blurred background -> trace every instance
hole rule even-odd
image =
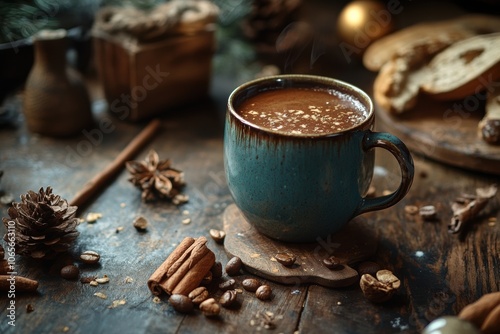
[[[276,0],[212,0],[219,10],[215,25],[215,44],[211,60],[210,81],[216,75],[217,85],[234,85],[261,75],[284,73],[305,73],[326,75],[343,79],[348,71],[359,71],[363,51],[370,43],[386,34],[416,23],[456,17],[465,13],[485,13],[500,16],[500,5],[494,0],[417,1],[405,0],[378,1]],[[92,29],[99,11],[108,6],[132,7],[147,13],[152,13],[167,1],[155,0],[54,0],[10,1],[2,0],[0,4],[0,117],[0,124],[8,124],[16,110],[8,98],[21,90],[32,67],[34,57],[33,36],[43,29],[66,29],[70,43],[67,54],[68,64],[87,76],[96,76],[96,65],[105,55],[96,55],[92,40]],[[374,20],[370,13],[388,12],[389,8],[395,9],[386,22],[382,16],[375,20],[379,24],[363,39],[352,42],[359,31],[367,28],[367,20]],[[157,109],[165,109],[160,104]]]

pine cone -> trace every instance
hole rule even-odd
[[[15,242],[15,250],[17,254],[28,256],[38,259],[49,259],[54,257],[59,253],[67,251],[80,232],[75,230],[79,220],[75,217],[77,206],[69,206],[68,202],[57,195],[53,195],[51,187],[47,187],[45,191],[42,187],[38,193],[31,191],[21,197],[21,203],[14,202],[8,211],[10,218],[3,218],[3,222],[8,232],[4,235],[4,241],[10,241],[13,231]],[[15,221],[15,228],[12,232],[10,221]]]
[[[157,153],[151,149],[145,161],[130,161],[126,163],[127,169],[131,174],[130,182],[142,190],[142,199],[145,201],[151,201],[160,198],[172,199],[175,204],[179,204],[185,196],[180,195],[180,189],[185,185],[183,172],[171,167],[171,162],[169,159],[161,161]]]

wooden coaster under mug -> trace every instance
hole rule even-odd
[[[358,282],[358,272],[349,266],[370,258],[375,254],[377,246],[377,237],[364,226],[362,217],[357,217],[350,222],[341,230],[314,243],[293,243],[277,241],[266,237],[249,224],[235,204],[231,204],[225,210],[223,216],[223,223],[226,234],[224,246],[229,256],[237,256],[241,258],[246,271],[261,277],[283,284],[299,284],[312,283],[334,288],[348,286]],[[291,252],[297,257],[296,263],[291,267],[286,267],[276,261],[273,256],[280,252]],[[321,261],[326,258],[333,255],[345,264],[342,270],[330,270]]]

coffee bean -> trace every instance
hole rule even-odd
[[[432,205],[428,205],[420,208],[419,213],[423,220],[430,221],[436,219],[437,215],[436,208]]]
[[[214,229],[210,229],[209,233],[212,238],[215,242],[219,243],[219,244],[223,242],[226,234],[224,231]]]
[[[229,307],[233,305],[236,301],[237,297],[237,294],[235,290],[226,290],[223,295],[220,297],[219,302],[223,307]]]
[[[334,256],[330,256],[330,257],[323,260],[323,264],[328,268],[331,270],[340,270],[344,268],[343,264],[341,263],[339,259]]]
[[[61,277],[68,280],[75,280],[78,278],[80,271],[79,273],[79,268],[74,265],[67,265],[62,268],[60,272]]]
[[[29,313],[33,312],[34,310],[34,308],[32,304],[27,304],[26,307],[26,312]]]
[[[195,304],[199,304],[208,298],[209,294],[207,289],[205,288],[207,287],[198,287],[189,293],[188,296],[192,301]]]
[[[220,305],[216,302],[214,298],[209,298],[201,303],[199,306],[200,309],[205,316],[211,317],[219,315],[220,311]]]
[[[193,311],[194,307],[192,300],[188,297],[183,295],[177,294],[172,294],[168,300],[175,310],[182,313],[189,313]]]
[[[245,290],[251,292],[255,292],[261,284],[261,282],[256,279],[252,278],[249,278],[242,281],[242,285]]]
[[[268,300],[270,299],[272,294],[272,290],[270,286],[263,284],[265,285],[261,285],[256,291],[256,297],[261,300]]]
[[[212,273],[213,279],[219,279],[221,276],[222,278],[222,266],[221,262],[218,261],[214,263],[214,264],[210,270]]]
[[[219,289],[221,289],[223,291],[234,289],[236,282],[234,279],[229,279],[219,284]]]
[[[91,251],[84,251],[80,256],[81,261],[88,264],[94,264],[98,262],[100,258],[100,256],[97,252]]]
[[[225,269],[226,273],[230,276],[234,276],[239,274],[242,266],[242,262],[240,258],[238,257],[234,257],[230,259],[226,265]]]
[[[275,256],[275,258],[278,262],[287,267],[288,267],[292,266],[295,262],[296,261],[296,257],[293,254],[285,252],[280,252],[282,253],[277,253]]]
[[[359,277],[360,277],[365,274],[369,274],[376,277],[376,273],[381,269],[380,265],[374,262],[370,261],[364,261],[366,262],[361,262],[358,266],[358,270]]]
[[[136,229],[137,231],[142,232],[146,231],[148,224],[148,223],[147,219],[141,216],[139,216],[134,220],[133,225]]]

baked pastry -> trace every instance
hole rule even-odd
[[[433,42],[428,42],[418,45],[412,45],[412,47],[395,55],[395,57],[383,65],[374,83],[374,98],[377,104],[386,110],[392,113],[402,113],[414,107],[420,92],[420,87],[423,83],[427,82],[430,75],[427,66],[428,61],[437,53],[448,46],[448,41],[440,41],[436,40]]]
[[[430,74],[427,82],[422,85],[422,90],[431,95],[435,98],[445,100],[452,100],[461,99],[478,93],[486,88],[490,84],[500,78],[500,33],[481,35],[469,38],[455,43],[435,56],[428,65]]]
[[[496,145],[500,145],[500,87],[496,87],[490,86],[487,100],[486,105],[486,111],[485,115],[478,125],[479,134],[482,139],[486,142],[490,144]]]
[[[454,19],[443,21],[417,24],[403,29],[382,38],[376,41],[369,46],[363,55],[363,63],[366,68],[373,71],[378,71],[386,63],[392,59],[403,49],[411,49],[420,45],[436,43],[449,45],[461,40],[480,34],[487,34],[496,32],[500,32],[500,17],[477,14],[472,15],[467,15]]]

